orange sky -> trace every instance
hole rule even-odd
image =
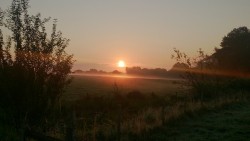
[[[173,52],[173,48],[179,49],[192,56],[200,47],[208,53],[212,53],[214,47],[218,47],[223,36],[224,36],[234,28],[241,26],[248,26],[250,29],[250,19],[249,15],[250,11],[250,0],[120,0],[52,0],[30,0],[31,12],[34,13],[41,12],[42,16],[46,17],[50,16],[58,19],[58,27],[63,33],[65,37],[71,39],[67,52],[74,54],[76,61],[74,69],[84,69],[95,68],[109,71],[116,68],[117,61],[121,59],[125,61],[127,66],[158,67],[170,69],[174,62],[170,57]],[[11,0],[0,0],[0,7],[5,10],[10,3]]]

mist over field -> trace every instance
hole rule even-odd
[[[124,96],[125,95],[131,91],[138,91],[142,92],[147,95],[154,94],[160,95],[171,94],[175,94],[176,90],[180,87],[179,82],[180,84],[181,79],[175,78],[154,77],[144,76],[138,76],[122,74],[72,74],[72,82],[66,91],[65,97],[66,96],[67,96],[66,100],[67,99],[73,98],[74,96],[79,97],[84,96],[88,94],[90,95],[99,96],[112,95],[113,91],[114,84],[117,84]]]

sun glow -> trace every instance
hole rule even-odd
[[[123,60],[119,60],[117,64],[118,67],[122,68],[126,67],[126,65],[124,61]]]

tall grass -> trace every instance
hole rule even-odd
[[[206,101],[190,99],[190,95],[186,94],[170,96],[156,96],[158,95],[144,96],[138,91],[135,92],[139,94],[131,98],[131,93],[125,94],[120,97],[120,103],[117,103],[117,98],[113,97],[106,98],[104,97],[89,97],[86,99],[84,98],[76,102],[76,113],[78,114],[76,118],[76,124],[75,135],[78,140],[84,140],[88,141],[99,140],[129,140],[134,137],[138,136],[142,136],[149,131],[159,127],[168,125],[168,124],[182,119],[182,118],[195,116],[203,113],[207,111],[222,107],[230,104],[248,99],[248,93],[243,92],[239,92],[234,94],[223,95],[212,100]]]
[[[197,99],[190,93],[181,92],[170,95],[158,95],[154,93],[147,95],[137,90],[135,90],[125,93],[120,89],[118,85],[114,85],[113,91],[113,95],[105,96],[89,95],[85,95],[78,99],[73,101],[63,101],[60,106],[59,110],[55,114],[59,115],[55,125],[46,130],[45,134],[65,141],[69,135],[76,140],[91,141],[119,140],[124,141],[134,139],[138,137],[143,137],[146,133],[159,127],[166,126],[183,118],[196,116],[210,110],[216,109],[233,103],[249,99],[248,92],[240,91],[237,92],[233,91],[226,93],[217,93],[216,97],[209,100]],[[16,140],[12,138],[17,138],[22,137],[17,133],[20,132],[10,128],[4,130],[2,125],[0,130],[11,131],[8,133],[4,131],[5,141]],[[37,131],[42,131],[43,127]],[[71,135],[68,134],[72,131]],[[43,125],[47,127],[49,125]]]

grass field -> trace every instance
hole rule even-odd
[[[121,138],[130,134],[136,134],[157,126],[162,123],[162,107],[169,104],[173,104],[173,101],[169,99],[171,97],[176,97],[178,92],[181,96],[182,91],[179,79],[172,79],[149,77],[139,77],[123,75],[104,75],[100,76],[94,75],[72,75],[72,82],[68,87],[63,98],[66,101],[70,101],[74,106],[77,114],[76,118],[78,123],[77,132],[79,139],[84,138],[87,140],[93,140],[93,135],[96,140],[116,140],[119,133],[117,132],[121,132]],[[115,85],[116,83],[118,90],[116,90]],[[165,103],[165,101],[172,101],[172,102]]]
[[[246,139],[249,127],[242,125],[249,123],[248,116],[249,118],[249,104],[232,104],[238,103],[247,98],[241,93],[217,98],[212,101],[205,102],[199,101],[193,101],[186,92],[186,88],[181,87],[181,81],[172,79],[149,78],[144,78],[128,76],[100,76],[78,75],[72,75],[73,79],[64,96],[64,100],[73,102],[77,114],[76,119],[77,119],[76,134],[79,140],[83,139],[88,141],[95,140],[122,140],[126,141],[133,140],[160,140],[222,140]],[[118,84],[119,90],[120,98],[115,96],[114,83]],[[128,96],[131,91],[135,91],[132,96]],[[244,123],[240,123],[242,119]],[[243,137],[240,138],[241,133]]]
[[[176,141],[189,140],[247,140],[249,136],[250,126],[249,127],[250,112],[249,111],[250,105],[248,101],[249,94],[241,91],[237,93],[219,95],[208,101],[196,100],[192,99],[192,93],[189,93],[187,88],[182,87],[182,80],[161,78],[147,77],[144,78],[140,77],[121,75],[71,75],[72,79],[72,83],[67,88],[63,96],[62,105],[61,109],[54,115],[59,115],[55,125],[45,132],[46,135],[64,140],[69,126],[73,134],[76,141],[153,141],[178,140]],[[13,128],[5,127],[3,122],[0,128],[0,141],[2,136],[5,141],[18,140],[20,133]],[[2,114],[1,118],[5,118]]]
[[[250,136],[250,106],[249,102],[239,102],[214,109],[210,109],[205,112],[195,114],[187,116],[169,124],[153,130],[149,132],[145,133],[145,137],[137,140],[152,141],[174,141],[172,140],[179,141],[215,141],[219,140],[232,141],[245,141],[249,140]]]
[[[116,83],[123,94],[125,94],[131,91],[136,90],[137,90],[147,95],[153,93],[157,95],[165,95],[174,94],[180,90],[179,80],[177,79],[156,78],[154,77],[137,77],[133,76],[115,75],[72,75],[72,82],[68,87],[66,90],[65,95],[65,99],[70,100],[78,99],[79,97],[87,95],[98,96],[104,96],[111,95],[113,91],[114,83]]]

